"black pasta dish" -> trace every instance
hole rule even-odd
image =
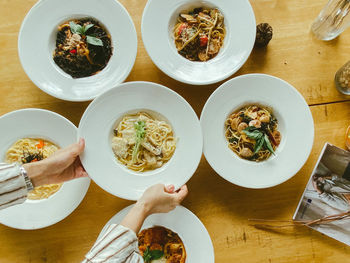
[[[90,18],[85,18],[81,19],[74,19],[67,21],[59,26],[56,41],[56,48],[54,52],[53,58],[56,64],[65,72],[74,78],[88,77],[96,74],[106,67],[112,55],[113,49],[111,43],[111,38],[107,31],[103,28],[97,20]]]

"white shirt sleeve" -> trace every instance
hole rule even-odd
[[[91,249],[86,255],[82,263],[100,263],[104,262],[113,263],[143,263],[144,261],[142,257],[139,253],[138,244],[138,240],[136,234],[131,230],[121,225],[111,224],[106,230],[104,235],[99,238],[95,243]]]
[[[26,185],[25,180],[20,170],[20,166],[17,164],[10,164],[0,163],[0,210],[13,205],[22,203],[26,200],[28,191]]]

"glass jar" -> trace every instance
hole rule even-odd
[[[331,40],[335,38],[347,28],[350,24],[350,15],[348,15],[350,11],[350,0],[329,0],[329,1],[320,13],[316,19],[313,23],[311,29],[317,38],[323,40]]]
[[[338,91],[346,95],[350,95],[350,61],[349,61],[344,65],[336,72],[335,79],[335,84]]]

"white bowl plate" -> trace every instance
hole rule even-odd
[[[141,230],[153,227],[154,226],[162,226],[171,230],[179,235],[185,246],[187,256],[186,259],[186,263],[214,263],[214,249],[208,232],[200,220],[188,209],[182,206],[178,206],[171,212],[164,214],[153,214],[147,218],[142,226]],[[131,205],[122,210],[110,219],[101,232],[99,237],[103,236],[106,229],[110,224],[119,224],[133,206]]]
[[[141,24],[142,37],[146,50],[153,61],[165,74],[179,81],[190,84],[201,85],[214,83],[222,80],[234,74],[245,62],[249,56],[254,45],[256,32],[255,16],[249,1],[245,0],[210,0],[206,1],[178,0],[149,0],[144,10]],[[179,54],[176,49],[173,36],[173,30],[180,12],[192,10],[197,7],[204,7],[217,8],[224,14],[224,21],[226,28],[226,35],[223,46],[216,57],[206,62],[193,62],[188,60]]]
[[[20,60],[25,71],[29,78],[41,89],[45,92],[53,96],[64,100],[73,101],[82,101],[91,100],[111,87],[124,81],[129,74],[132,68],[136,57],[137,49],[137,37],[135,28],[131,18],[125,8],[117,0],[105,0],[101,2],[94,0],[62,0],[58,1],[54,0],[41,0],[34,5],[25,18],[22,24],[19,35],[18,44],[18,49]],[[57,27],[64,22],[70,19],[89,17],[97,19],[107,30],[111,36],[113,53],[107,65],[101,72],[89,77],[74,79],[57,66],[53,59],[53,54],[55,49],[56,37],[58,31]]]
[[[83,199],[89,187],[90,182],[90,178],[81,178],[72,181],[66,182],[62,185],[58,192],[46,199],[38,200],[27,200],[22,204],[13,206],[0,211],[0,223],[13,228],[29,230],[43,228],[54,224],[64,219],[75,210]],[[42,138],[51,141],[61,148],[65,147],[77,141],[77,128],[68,120],[60,115],[46,110],[36,109],[22,109],[6,114],[0,117],[0,125],[2,135],[0,139],[0,153],[1,163],[5,160],[6,153],[13,143],[22,138]]]
[[[82,162],[89,175],[98,185],[111,194],[127,199],[136,200],[140,197],[145,189],[157,183],[172,184],[178,189],[189,180],[198,166],[202,153],[202,134],[198,118],[189,104],[179,95],[173,91],[161,85],[149,82],[130,82],[119,85],[96,98],[87,108],[79,124],[79,136],[85,138],[86,144],[85,150],[81,157]],[[124,115],[139,111],[149,112],[155,117],[162,117],[172,126],[175,136],[178,140],[175,152],[170,160],[160,168],[152,171],[141,173],[131,171],[117,161],[111,147],[111,142],[113,135],[113,130]]]
[[[228,81],[223,84],[210,96],[203,109],[201,116],[201,123],[204,139],[204,153],[211,167],[221,176],[227,180],[237,185],[249,188],[265,188],[277,185],[287,180],[296,174],[306,161],[312,148],[314,136],[314,127],[312,115],[307,104],[302,96],[296,89],[286,82],[278,78],[272,76],[261,74],[250,74],[237,77]],[[274,155],[265,161],[257,162],[242,159],[235,154],[229,147],[224,132],[224,123],[229,114],[243,106],[255,103],[273,108],[273,113],[277,119],[282,138],[281,142]]]

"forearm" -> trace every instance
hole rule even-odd
[[[33,185],[35,187],[49,183],[48,180],[48,172],[45,165],[40,162],[36,162],[32,163],[24,164],[23,166],[26,171],[29,178],[30,178]]]
[[[137,202],[131,209],[127,215],[125,217],[120,224],[121,225],[130,229],[136,233],[137,234],[140,230],[143,223],[149,214],[149,209],[145,203],[141,202]]]
[[[16,164],[0,164],[0,210],[13,205],[22,203],[26,200],[27,192],[28,192],[24,178],[21,172],[20,167]]]

